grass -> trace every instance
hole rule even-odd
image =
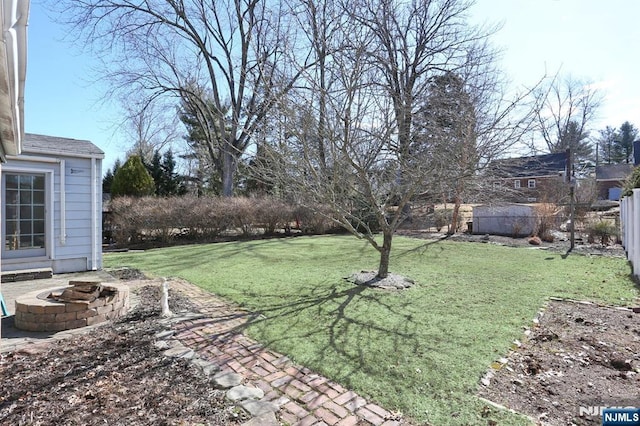
[[[567,257],[539,250],[509,248],[479,243],[428,242],[409,238],[395,237],[390,271],[415,279],[418,284],[409,290],[393,292],[356,287],[343,279],[355,271],[377,268],[377,253],[365,243],[348,236],[320,236],[165,248],[138,253],[118,253],[105,256],[106,267],[126,266],[135,267],[156,276],[178,276],[263,315],[248,327],[248,334],[298,362],[331,378],[392,410],[398,410],[416,421],[439,425],[486,425],[490,418],[501,425],[528,425],[525,418],[486,407],[475,395],[479,379],[493,361],[507,353],[514,339],[522,338],[523,327],[528,325],[550,296],[592,300],[610,304],[629,304],[637,295],[627,262],[622,259],[573,255]]]

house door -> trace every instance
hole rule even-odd
[[[4,194],[3,233],[5,240],[3,247],[3,257],[8,259],[22,257],[46,256],[46,234],[45,191],[46,179],[45,174],[23,173],[5,173],[2,180],[2,189]]]

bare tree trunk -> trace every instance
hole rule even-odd
[[[383,245],[379,248],[380,256],[380,261],[377,276],[382,279],[387,277],[389,272],[389,265],[391,249],[393,233],[392,229],[385,229],[383,232]]]
[[[226,149],[223,155],[222,166],[222,195],[225,197],[232,197],[234,192],[234,180],[236,165],[237,160],[233,154]]]
[[[452,214],[451,225],[449,231],[448,229],[448,234],[451,235],[455,234],[458,228],[459,214],[461,203],[461,198],[457,193],[454,199],[454,206]]]

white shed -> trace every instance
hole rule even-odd
[[[473,224],[472,226],[474,234],[483,234],[502,235],[518,237],[523,237],[534,234],[536,227],[536,217],[535,210],[532,206],[519,204],[511,204],[513,205],[495,206],[475,206],[473,209]]]
[[[101,269],[102,265],[101,245],[102,223],[102,197],[101,172],[104,153],[89,141],[30,134],[25,134],[21,154],[16,156],[7,155],[7,161],[2,167],[1,185],[2,207],[2,272],[50,268],[54,274]]]

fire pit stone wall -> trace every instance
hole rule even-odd
[[[92,301],[78,301],[64,302],[52,300],[41,296],[61,289],[57,288],[44,291],[31,292],[17,298],[15,302],[15,324],[16,328],[27,331],[53,332],[73,329],[96,324],[121,317],[129,310],[129,286],[115,283],[102,284],[104,288],[115,289],[114,294],[108,297],[100,297]]]

